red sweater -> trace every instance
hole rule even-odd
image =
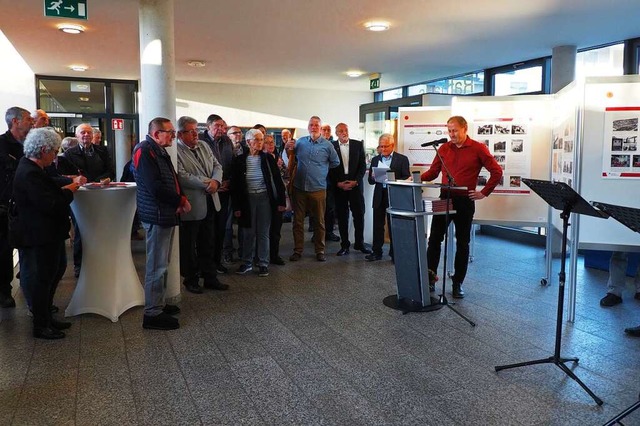
[[[483,166],[489,171],[490,177],[481,192],[483,195],[487,196],[494,190],[503,174],[502,170],[500,166],[484,144],[476,141],[467,136],[466,140],[462,146],[458,148],[455,144],[450,141],[441,146],[438,151],[455,181],[455,186],[461,186],[468,187],[468,190],[475,190],[479,174]],[[443,169],[440,157],[436,156],[429,170],[421,175],[421,181],[433,181],[442,170],[442,184],[448,184],[446,173]],[[468,191],[451,191],[457,195],[466,195]]]

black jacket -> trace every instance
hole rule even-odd
[[[68,161],[63,168],[59,168],[61,174],[70,175],[77,175],[81,174],[85,176],[89,182],[97,182],[105,178],[114,179],[112,160],[105,146],[94,145],[93,150],[102,162],[102,166],[98,169],[90,165],[91,163],[87,161],[84,151],[79,144],[65,151],[63,155]]]
[[[373,175],[373,168],[378,166],[382,158],[381,155],[377,155],[372,159],[371,166],[369,170],[368,180],[370,184],[375,185],[372,207],[376,208],[380,207],[385,208],[388,206],[383,205],[383,193],[387,193],[387,188],[383,187],[383,184],[375,182],[375,178]],[[395,172],[395,176],[396,180],[404,180],[411,177],[409,161],[407,157],[394,151],[392,154],[392,158],[389,170]]]
[[[7,206],[10,198],[11,198],[13,186],[13,181],[19,161],[23,156],[23,145],[15,139],[12,133],[9,130],[0,136],[0,205]]]
[[[366,172],[365,152],[363,142],[358,140],[350,139],[349,142],[349,174],[344,173],[343,161],[340,147],[339,146],[340,142],[337,140],[332,142],[340,160],[340,166],[330,169],[329,174],[331,179],[331,183],[334,187],[340,182],[347,180],[354,181],[358,181],[358,186],[354,189],[361,191],[363,178]]]
[[[244,227],[251,227],[250,221],[251,217],[246,182],[246,161],[249,153],[245,153],[235,158],[233,166],[233,172],[230,189],[233,211],[241,211],[241,215],[238,219],[239,226]],[[261,152],[259,154],[262,173],[264,179],[271,204],[272,210],[277,209],[278,206],[286,206],[285,188],[275,159],[272,155]]]
[[[63,189],[42,169],[35,163],[24,156],[20,161],[15,176],[13,189],[16,211],[18,219],[11,231],[13,241],[17,247],[29,247],[47,244],[68,239],[70,225],[69,217],[70,213],[69,205],[73,200],[73,193],[67,189]]]

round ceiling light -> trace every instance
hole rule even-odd
[[[68,24],[63,24],[58,26],[58,29],[63,32],[70,34],[79,34],[84,33],[85,29],[84,27],[80,25]]]
[[[365,72],[354,70],[350,70],[346,72],[346,74],[348,77],[355,78],[362,76],[364,73]]]
[[[372,21],[364,24],[364,26],[367,30],[376,32],[385,31],[389,29],[391,25],[387,22],[383,21]]]

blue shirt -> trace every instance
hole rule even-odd
[[[294,181],[294,188],[308,192],[312,192],[326,189],[327,183],[327,176],[329,168],[334,168],[340,165],[340,161],[336,151],[332,144],[320,136],[315,142],[311,140],[310,136],[306,136],[298,139],[295,145],[295,149],[297,164],[297,170]]]

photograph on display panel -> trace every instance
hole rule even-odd
[[[636,161],[638,156],[638,123],[640,116],[640,107],[621,106],[617,107],[610,107],[605,109],[605,133],[603,143],[603,155],[602,178],[607,179],[636,179],[640,178],[640,162]]]

